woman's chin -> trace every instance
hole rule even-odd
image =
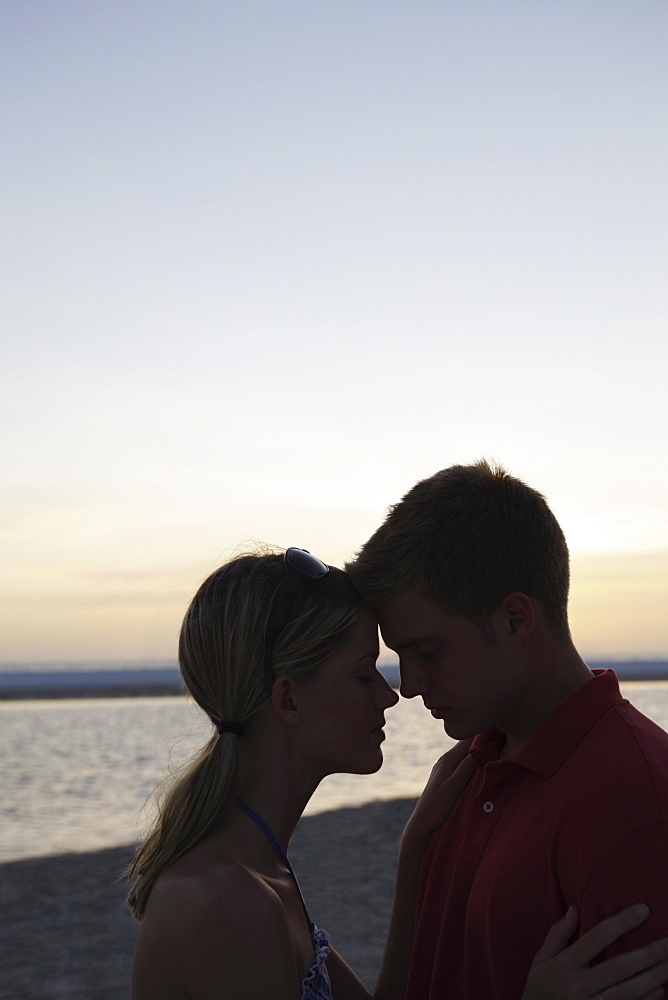
[[[363,763],[360,761],[358,765],[350,769],[348,773],[359,774],[373,774],[380,770],[383,764],[384,760],[382,752],[379,748],[373,755],[369,757],[367,761]]]

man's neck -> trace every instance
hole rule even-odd
[[[507,734],[500,756],[504,758],[513,755],[523,748],[543,726],[573,694],[594,676],[573,645],[549,648],[530,672],[522,695],[513,706],[512,717],[499,727]]]

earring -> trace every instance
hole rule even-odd
[[[288,719],[290,725],[292,725],[295,723],[295,719],[292,717],[290,717],[289,720]]]

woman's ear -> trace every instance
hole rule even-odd
[[[288,725],[293,725],[299,721],[299,710],[298,687],[297,682],[292,678],[286,675],[279,675],[273,683],[270,700],[275,714]]]

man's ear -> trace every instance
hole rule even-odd
[[[270,699],[275,715],[288,725],[295,725],[299,720],[299,708],[298,685],[294,678],[284,675],[278,675],[273,684]]]
[[[505,633],[521,643],[525,642],[532,636],[536,623],[536,613],[533,602],[527,595],[521,592],[510,592],[504,599],[497,610],[501,627]]]

